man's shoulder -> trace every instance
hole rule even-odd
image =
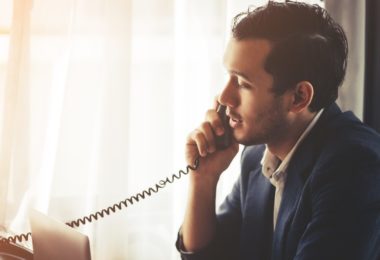
[[[371,150],[380,154],[380,137],[379,133],[367,125],[361,122],[352,112],[348,111],[340,114],[328,122],[325,123],[321,128],[323,140],[319,140],[325,143],[325,150],[331,150],[335,152],[338,150],[342,152],[356,153],[356,150],[350,150],[350,148],[359,148],[366,150]]]
[[[348,171],[355,175],[357,172],[364,176],[364,169],[369,169],[372,175],[374,173],[373,169],[376,168],[380,169],[380,135],[376,131],[360,121],[351,111],[338,114],[325,122],[321,122],[318,132],[314,135],[315,139],[310,142],[312,147],[317,147],[316,151],[314,155],[315,163],[314,167],[316,176],[322,176],[326,175],[333,176],[347,176]],[[333,174],[327,169],[334,169]]]

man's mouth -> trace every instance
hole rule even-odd
[[[231,128],[236,128],[240,123],[240,122],[231,118],[230,119],[229,124]]]
[[[229,121],[229,125],[233,128],[235,128],[239,126],[241,123],[242,125],[242,120],[237,116],[233,114],[229,111],[228,115],[230,119]]]

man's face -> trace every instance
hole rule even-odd
[[[227,106],[227,113],[230,117],[230,124],[233,129],[233,133],[236,140],[241,144],[248,145],[266,143],[268,144],[277,142],[282,139],[289,127],[288,110],[288,105],[290,101],[290,95],[286,93],[280,96],[276,95],[273,91],[273,77],[265,71],[264,66],[267,57],[271,50],[271,45],[269,41],[260,39],[255,39],[239,40],[231,39],[227,47],[224,58],[224,63],[226,68],[229,73],[229,79],[224,89],[219,98],[219,102]]]

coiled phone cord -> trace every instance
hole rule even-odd
[[[185,171],[181,170],[176,174],[172,174],[172,176],[166,178],[159,181],[156,185],[145,190],[141,192],[129,197],[124,200],[114,204],[113,206],[108,207],[89,215],[66,223],[69,227],[75,228],[92,222],[116,212],[133,204],[152,195],[158,192],[168,184],[173,183],[176,179],[180,179],[184,175],[189,174],[190,170],[196,170],[199,165],[199,157],[197,157],[194,162],[194,166],[187,165]],[[5,238],[0,236],[0,243],[15,243],[24,241],[28,241],[32,234],[29,232],[24,234],[16,235]]]

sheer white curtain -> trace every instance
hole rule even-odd
[[[222,61],[223,50],[229,32],[232,16],[252,5],[259,5],[267,1],[196,0],[0,0],[0,224],[10,233],[28,232],[27,208],[36,208],[62,221],[68,221],[94,212],[137,193],[185,166],[183,152],[186,135],[201,122],[214,97],[224,84]],[[184,177],[146,200],[80,229],[90,236],[93,259],[179,259],[174,247],[177,230],[182,220],[186,198],[187,177]],[[218,203],[229,190],[238,173],[238,156],[220,182]]]
[[[27,211],[31,206],[65,222],[108,206],[153,185],[159,180],[184,167],[183,148],[187,133],[200,123],[206,110],[224,82],[221,60],[226,37],[228,1],[144,0],[14,0],[2,1],[1,50],[1,162],[0,221],[8,232],[28,232]],[[179,259],[174,249],[175,235],[182,219],[186,193],[186,177],[146,200],[80,229],[90,236],[93,258],[98,259]]]
[[[326,8],[335,20],[342,25],[347,37],[349,48],[347,70],[344,83],[340,89],[339,98],[338,102],[343,110],[352,110],[359,118],[363,119],[364,101],[364,90],[365,58],[365,15],[366,1],[350,1],[346,0],[340,1],[326,0]]]

